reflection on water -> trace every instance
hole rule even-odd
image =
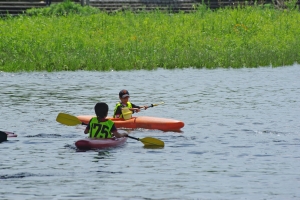
[[[100,195],[107,198],[146,199],[245,199],[300,199],[300,187],[298,183],[300,179],[299,166],[299,150],[300,76],[299,65],[289,67],[276,68],[238,69],[189,69],[144,71],[106,72],[87,72],[83,71],[69,72],[0,73],[1,129],[16,133],[18,136],[0,144],[2,155],[0,163],[0,199],[98,199]],[[82,151],[76,149],[74,142],[84,137],[84,126],[65,126],[55,121],[57,114],[61,112],[76,115],[85,115],[92,114],[95,103],[99,101],[107,102],[110,108],[110,116],[118,99],[118,92],[124,88],[130,91],[130,101],[139,105],[149,105],[162,101],[166,103],[134,115],[139,116],[144,115],[178,119],[185,122],[185,126],[180,132],[140,129],[130,130],[130,135],[140,138],[153,137],[165,142],[164,148],[147,148],[140,141],[128,140],[126,145],[114,149]]]

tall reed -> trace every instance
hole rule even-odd
[[[230,9],[226,8],[213,11],[200,6],[195,12],[187,14],[182,13],[170,14],[159,11],[137,13],[129,12],[120,12],[113,14],[109,14],[102,12],[93,15],[85,16],[73,14],[59,17],[55,16],[39,16],[33,17],[23,16],[0,19],[0,71],[46,71],[69,70],[110,70],[155,69],[159,67],[171,69],[188,67],[203,68],[215,68],[219,67],[230,68],[291,65],[300,61],[300,31],[299,27],[300,15],[299,10],[280,10],[271,8],[253,7]]]

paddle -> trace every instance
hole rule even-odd
[[[164,102],[162,102],[155,104],[150,104],[152,105],[148,106],[148,108],[160,105],[164,104]],[[145,109],[145,107],[141,107],[139,108],[131,108],[131,110],[137,110],[142,108]]]
[[[75,116],[64,113],[59,113],[56,119],[56,121],[62,124],[70,126],[74,126],[80,124],[84,124]],[[140,141],[146,146],[158,146],[162,147],[164,146],[164,142],[158,139],[149,137],[143,138],[141,139],[130,136],[126,136],[129,138],[134,139],[138,141]]]
[[[156,104],[152,104],[148,107],[152,107],[164,104],[164,102],[161,102]]]
[[[59,113],[56,119],[56,121],[62,124],[70,126],[76,126],[74,125],[84,124],[75,116],[64,113]]]
[[[146,146],[157,146],[164,147],[164,142],[158,139],[149,137],[141,138],[143,139],[133,137],[128,135],[126,136],[129,138],[134,139],[138,141],[140,141]]]

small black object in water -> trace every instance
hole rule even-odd
[[[7,134],[5,132],[1,131],[0,132],[0,143],[4,141],[7,141]]]

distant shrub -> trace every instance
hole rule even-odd
[[[28,9],[26,12],[27,15],[32,16],[53,16],[51,15],[60,16],[65,16],[70,14],[89,15],[97,13],[98,13],[101,11],[97,8],[96,8],[88,6],[82,6],[73,2],[70,0],[64,0],[64,2],[60,3],[52,4],[51,6],[43,8],[36,8]]]

